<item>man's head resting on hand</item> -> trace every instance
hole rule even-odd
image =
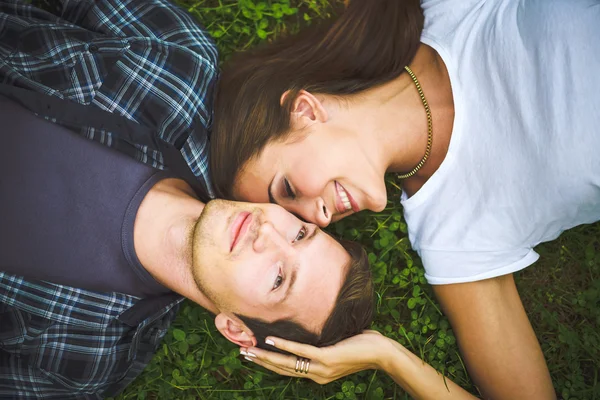
[[[216,328],[228,339],[241,346],[256,346],[277,350],[265,344],[265,337],[270,335],[317,346],[327,346],[367,329],[372,319],[374,303],[370,268],[364,251],[357,243],[345,241],[339,242],[312,224],[305,223],[279,206],[271,204],[256,204],[214,200],[206,205],[193,231],[192,246],[192,273],[197,286],[216,306],[220,312],[215,319]]]

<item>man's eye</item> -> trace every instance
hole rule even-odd
[[[284,180],[285,196],[288,198],[295,199],[295,194],[292,189],[290,184],[286,177]]]
[[[305,238],[307,233],[306,227],[302,227],[299,231],[294,241],[295,242],[299,241]]]
[[[283,282],[283,277],[280,275],[278,275],[275,280],[273,287],[273,291],[274,290],[281,286]]]

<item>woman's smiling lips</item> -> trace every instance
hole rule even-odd
[[[336,196],[336,201],[335,203],[338,213],[342,214],[346,213],[351,210],[357,212],[360,210],[356,202],[352,197],[348,191],[340,184],[335,180]]]
[[[250,212],[241,212],[235,219],[232,223],[230,233],[231,231],[230,253],[241,240],[247,232],[251,224],[253,217]]]

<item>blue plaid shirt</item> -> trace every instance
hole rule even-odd
[[[182,10],[164,0],[56,0],[48,12],[22,1],[0,0],[0,82],[98,108],[133,120],[179,148],[195,176],[212,192],[208,176],[208,138],[206,132],[210,128],[212,92],[217,78],[217,53],[214,44],[198,24]],[[175,316],[182,298],[174,294],[150,299],[141,299],[120,293],[97,293],[44,282],[32,282],[0,272],[0,399],[97,399],[118,394],[140,373],[150,360]],[[142,145],[132,146],[100,127],[85,125],[68,127],[91,139],[129,154],[138,160],[160,169],[164,167],[162,154]]]
[[[123,116],[156,132],[158,137],[177,145],[194,174],[205,186],[212,197],[208,168],[208,142],[207,131],[211,126],[213,88],[218,77],[217,52],[214,43],[198,23],[182,10],[164,0],[69,0],[55,1],[56,9],[54,14],[20,1],[0,0],[0,82],[88,105]],[[129,154],[141,161],[159,169],[163,168],[163,157],[159,152],[140,145],[133,149],[112,133],[93,126],[70,127],[79,131],[82,135]]]

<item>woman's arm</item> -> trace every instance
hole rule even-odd
[[[504,400],[522,399],[533,400],[548,400],[557,399],[542,351],[524,309],[512,275],[504,275],[496,278],[467,283],[446,285],[433,285],[434,291],[445,313],[450,321],[471,377],[485,398]]]
[[[474,399],[476,398],[449,379],[440,374],[432,367],[416,356],[398,343],[388,339],[395,348],[395,351],[390,351],[383,361],[382,369],[386,372],[409,394],[416,399],[429,399],[434,400],[441,399]]]
[[[472,399],[476,398],[464,390],[396,342],[374,331],[365,331],[364,333],[350,338],[329,347],[319,348],[278,338],[269,338],[278,349],[287,351],[296,355],[284,355],[256,348],[242,348],[241,352],[247,360],[252,361],[270,370],[286,376],[306,377],[320,384],[325,384],[355,372],[367,369],[381,369],[387,373],[407,392],[414,398],[438,400],[451,399]],[[310,359],[309,374],[295,371],[297,356]]]

